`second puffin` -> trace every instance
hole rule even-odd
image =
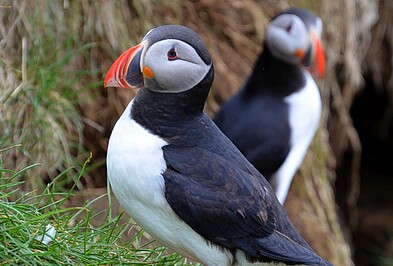
[[[239,93],[223,104],[214,121],[220,129],[224,132],[255,167],[266,177],[273,187],[280,202],[284,203],[292,180],[304,157],[318,127],[321,110],[321,98],[317,87],[308,70],[319,76],[323,76],[325,65],[325,58],[320,39],[322,27],[321,19],[302,9],[292,8],[277,15],[268,25],[262,52],[255,65],[252,73]]]

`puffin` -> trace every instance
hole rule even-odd
[[[293,226],[267,181],[203,111],[204,105],[213,81],[214,71],[211,57],[200,37],[188,27],[177,25],[163,25],[150,30],[139,44],[124,52],[111,66],[105,78],[104,87],[139,89],[114,126],[109,140],[107,154],[107,174],[112,189],[122,208],[151,236],[181,255],[209,266],[252,265],[268,265],[272,263],[315,265],[332,265],[315,253]]]
[[[250,75],[238,93],[223,104],[214,118],[214,122],[229,138],[255,167],[263,174],[273,187],[280,203],[284,204],[293,178],[301,164],[309,146],[318,128],[322,105],[319,90],[311,74],[318,77],[322,77],[325,67],[325,58],[323,49],[320,39],[322,28],[322,22],[320,18],[303,9],[293,7],[282,12],[273,18],[267,27],[263,44],[263,50],[256,62]]]

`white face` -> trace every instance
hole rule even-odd
[[[299,63],[301,59],[298,54],[302,52],[305,53],[311,44],[310,35],[309,37],[308,31],[304,23],[300,18],[295,15],[291,14],[283,14],[274,19],[269,25],[267,29],[266,36],[266,41],[269,48],[273,55],[278,58],[284,61],[291,63]]]
[[[175,39],[166,39],[161,41],[157,42],[152,45],[145,51],[141,61],[141,69],[142,73],[146,66],[152,70],[154,77],[144,76],[145,87],[151,90],[155,91],[171,93],[176,92],[182,92],[191,89],[203,79],[209,71],[212,65],[206,65],[193,47],[186,43]]]

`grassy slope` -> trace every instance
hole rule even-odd
[[[106,193],[91,201],[87,201],[83,206],[75,207],[67,207],[67,203],[73,196],[75,185],[67,192],[56,191],[57,183],[68,170],[64,171],[50,183],[41,194],[35,191],[24,193],[20,189],[22,182],[17,180],[36,167],[42,167],[36,163],[18,171],[3,168],[1,161],[3,150],[0,150],[0,232],[0,264],[5,265],[128,265],[191,265],[179,255],[166,253],[165,248],[156,246],[151,242],[140,244],[143,232],[139,231],[130,239],[126,240],[122,237],[130,228],[131,224],[122,222],[121,218],[122,214],[112,217],[111,200],[110,194]],[[94,202],[103,198],[109,202],[109,208],[98,212],[93,209]],[[43,237],[50,227],[55,227],[56,235],[46,233],[51,241],[47,244],[43,243]],[[97,228],[92,225],[95,218],[103,213],[105,218]],[[86,166],[87,162],[74,179],[79,180]],[[9,198],[18,198],[11,202]]]

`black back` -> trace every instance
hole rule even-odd
[[[281,166],[289,152],[290,148],[290,140],[289,107],[284,98],[294,92],[298,91],[305,85],[306,81],[302,70],[297,66],[281,61],[273,56],[266,45],[264,45],[264,50],[255,65],[252,73],[239,93],[223,104],[221,108],[213,120],[224,133],[238,148],[247,158],[266,178],[270,179],[271,175]]]

